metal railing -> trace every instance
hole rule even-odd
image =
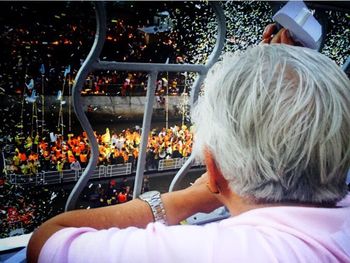
[[[45,184],[57,184],[62,182],[62,180],[63,172],[67,172],[65,171],[60,172],[56,171],[50,171],[48,172],[43,172],[43,178],[42,183]]]
[[[14,174],[8,174],[7,177],[9,178],[9,182],[12,184],[19,185],[33,184],[37,185],[41,183],[39,182],[42,182],[42,178],[43,174],[41,173],[39,173],[35,175]]]
[[[177,169],[181,168],[182,164],[183,166],[183,162],[182,158],[175,158],[173,159],[163,159],[159,161],[158,166],[158,171],[162,171],[166,170]]]
[[[58,184],[68,182],[73,182],[77,181],[84,171],[85,167],[81,170],[72,170],[54,171],[50,171],[39,173],[35,175],[11,174],[8,175],[9,181],[11,184],[20,185],[45,185]],[[132,173],[131,167],[133,166],[130,162],[125,164],[108,165],[106,166],[102,165],[96,167],[92,174],[91,179],[102,178],[116,177],[121,176],[128,175]],[[107,172],[111,170],[113,172]]]
[[[98,178],[109,177],[106,174],[106,169],[107,171],[106,166],[103,165],[99,166],[98,166],[94,169],[92,174],[90,178],[94,179]],[[122,164],[123,169],[126,170],[127,170],[126,167],[130,164],[128,163],[126,164]],[[83,174],[86,168],[84,168],[81,170],[80,177],[82,173]],[[122,173],[121,174],[117,174],[114,176],[123,175],[123,173]],[[110,166],[116,166],[114,165],[108,165],[107,167]]]
[[[158,167],[158,171],[162,171],[169,170],[179,169],[188,161],[190,157],[185,157],[181,158],[165,159],[163,159],[159,160]],[[198,161],[194,161],[192,164],[192,166],[203,166],[204,164],[202,162]]]
[[[51,171],[41,172],[35,175],[12,174],[8,174],[9,182],[16,185],[47,185],[64,183],[69,182],[73,182],[77,181],[84,172],[86,168],[79,170],[73,170]],[[132,174],[132,163],[125,163],[127,164],[103,165],[97,166],[93,171],[90,179],[105,178],[124,176]],[[147,171],[163,171],[180,169],[184,164],[188,161],[189,157],[182,157],[184,158],[163,159],[159,160],[157,169]],[[200,162],[193,162],[193,166],[201,166],[204,164]]]
[[[198,97],[201,85],[208,71],[217,60],[220,55],[224,45],[226,33],[226,24],[224,12],[219,2],[209,2],[216,16],[217,27],[218,31],[214,48],[207,60],[205,64],[198,65],[184,64],[141,63],[130,63],[110,61],[100,61],[99,58],[105,42],[107,24],[105,7],[103,2],[94,2],[96,17],[96,29],[95,40],[91,49],[81,68],[79,70],[74,83],[72,96],[74,109],[77,117],[82,127],[86,133],[91,145],[91,156],[87,168],[78,181],[68,198],[65,209],[66,211],[74,209],[79,196],[84,188],[97,165],[99,151],[98,146],[93,130],[89,121],[82,108],[81,95],[82,88],[89,73],[98,70],[112,70],[125,71],[144,72],[148,73],[147,93],[142,128],[141,140],[137,165],[133,197],[136,198],[141,192],[146,160],[146,149],[152,114],[152,110],[155,94],[157,77],[159,72],[192,72],[199,73],[191,88],[190,105],[194,104]],[[191,166],[192,158],[190,158],[185,165],[186,169],[180,169],[179,174],[174,178],[177,180],[187,172],[187,168]]]
[[[63,173],[59,174],[61,177],[62,182],[67,182],[76,181],[78,180],[80,171],[78,170],[73,170],[69,169],[71,170],[65,170],[61,172]]]
[[[125,170],[122,164],[112,165],[107,166],[106,169],[106,176],[111,177],[118,175],[126,175],[131,174],[132,170],[132,164],[130,163],[128,163],[128,165]]]

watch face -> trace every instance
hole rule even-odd
[[[154,196],[159,194],[159,192],[157,191],[148,191],[150,192],[146,192],[140,195],[141,198],[144,199],[148,199],[153,197]]]

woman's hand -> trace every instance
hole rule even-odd
[[[209,190],[207,185],[208,181],[208,177],[207,173],[205,173],[200,177],[189,187],[185,189],[178,191],[162,194],[162,198],[167,215],[168,220],[170,224],[176,224],[194,214],[199,212],[208,213],[223,205],[219,199],[218,200],[218,195],[214,194]]]
[[[294,41],[290,35],[289,31],[287,29],[283,28],[276,33],[278,34],[273,34],[276,29],[276,24],[271,24],[267,25],[263,33],[263,40],[260,42],[263,43],[267,44],[274,43],[279,43],[283,44],[296,45],[295,41]]]
[[[202,173],[201,177],[197,178],[193,184],[191,184],[192,187],[201,186],[206,186],[208,182],[208,176],[207,172],[203,174]]]

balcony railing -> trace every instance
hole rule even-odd
[[[7,175],[8,179],[11,184],[20,185],[48,185],[64,183],[69,182],[76,182],[86,169],[84,168],[79,170],[50,171],[37,173],[36,175],[10,174]],[[132,163],[125,163],[127,164],[106,165],[108,166],[103,165],[97,166],[94,170],[90,178],[91,179],[103,178],[118,177],[126,176],[131,174],[135,171],[133,171]],[[148,171],[163,171],[180,169],[183,165],[190,157],[184,157],[186,158],[163,159],[159,160],[158,164],[158,168],[153,170],[145,170]],[[203,164],[199,162],[194,162],[192,166],[202,166]]]

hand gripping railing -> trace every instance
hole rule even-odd
[[[91,71],[100,70],[111,70],[145,72],[149,72],[148,79],[145,109],[143,121],[140,147],[134,187],[133,196],[135,198],[140,194],[141,190],[146,158],[146,149],[152,114],[153,103],[154,101],[157,76],[159,71],[176,72],[194,72],[199,73],[192,87],[190,97],[190,105],[192,106],[198,97],[200,86],[210,68],[217,60],[223,47],[226,33],[226,27],[224,14],[219,2],[211,2],[210,4],[215,13],[218,26],[218,31],[215,46],[205,65],[179,64],[143,63],[131,63],[108,61],[100,61],[99,57],[105,41],[106,31],[106,14],[103,2],[94,2],[96,17],[96,31],[94,43],[89,54],[77,74],[73,88],[73,104],[76,115],[82,127],[86,132],[90,143],[91,151],[91,156],[87,167],[72,191],[68,198],[65,209],[66,211],[73,210],[76,204],[78,198],[93,172],[97,164],[99,148],[92,128],[82,108],[81,97],[81,91],[86,78]],[[171,184],[170,190],[174,189],[176,182],[180,180],[191,166],[193,158],[191,157],[184,165],[177,174]]]

